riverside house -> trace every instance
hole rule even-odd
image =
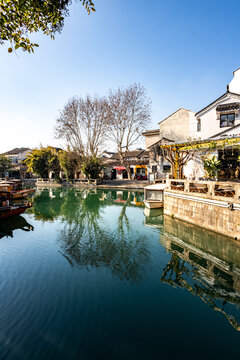
[[[133,178],[142,178],[147,176],[147,166],[149,162],[149,151],[142,149],[138,149],[127,152],[125,160],[130,164],[131,176]],[[110,157],[105,157],[104,163],[105,167],[104,172],[105,177],[111,179],[122,179],[127,178],[127,172],[125,167],[121,163],[119,155],[115,153]]]
[[[24,161],[31,150],[30,148],[26,148],[23,147],[19,148],[15,148],[11,150],[4,153],[2,154],[12,160],[11,170],[10,170],[8,175],[9,177],[13,177],[21,179],[24,179],[27,175],[27,166],[22,162]]]
[[[166,118],[159,122],[159,129],[146,131],[143,135],[145,136],[146,147],[149,151],[149,157],[148,172],[154,174],[154,177],[164,177],[167,173],[171,173],[171,164],[167,162],[164,156],[164,145],[169,144],[179,144],[198,140],[206,143],[240,136],[240,68],[233,72],[233,78],[227,87],[226,92],[200,110],[196,113],[182,108],[170,115]],[[232,146],[225,149],[218,148],[211,154],[221,161],[222,165],[221,169],[223,178],[239,178],[240,166],[238,158],[240,154],[237,146]],[[195,153],[194,158],[184,166],[183,173],[185,177],[195,177],[200,178],[204,176],[203,164],[201,158],[202,151]]]

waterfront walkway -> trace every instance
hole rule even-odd
[[[86,183],[84,182],[75,184],[67,183],[59,184],[55,182],[51,181],[38,182],[37,180],[36,185],[38,186],[42,186],[47,187],[54,186],[58,187],[65,186],[71,186],[79,188],[79,187],[84,188],[89,187],[106,188],[110,188],[131,189],[136,189],[143,190],[145,186],[149,184],[149,182],[144,180],[130,180],[126,179],[120,180],[114,179],[116,180],[103,180],[102,184],[98,184],[98,185]]]

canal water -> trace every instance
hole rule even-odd
[[[79,359],[83,360],[114,359],[213,359],[238,358],[240,338],[240,245],[232,240],[168,217],[164,217],[162,211],[144,212],[142,193],[112,190],[58,189],[37,190],[33,207],[29,212],[0,224],[0,359]]]

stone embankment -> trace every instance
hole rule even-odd
[[[176,180],[172,179],[167,181],[167,187],[164,194],[164,214],[174,217],[205,228],[231,237],[240,240],[240,183],[228,182],[204,181]]]
[[[82,180],[76,180],[72,182],[64,182],[60,184],[52,180],[46,179],[38,179],[36,183],[37,186],[42,187],[59,187],[64,186],[71,187],[84,188],[88,187],[107,188],[119,188],[123,190],[125,189],[128,190],[143,190],[146,185],[148,185],[148,181],[132,180],[122,179],[124,180],[104,180],[101,182],[96,181],[98,180],[91,180],[90,182]]]

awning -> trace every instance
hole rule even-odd
[[[115,169],[119,171],[122,171],[127,169],[123,166],[116,166],[112,169]]]

